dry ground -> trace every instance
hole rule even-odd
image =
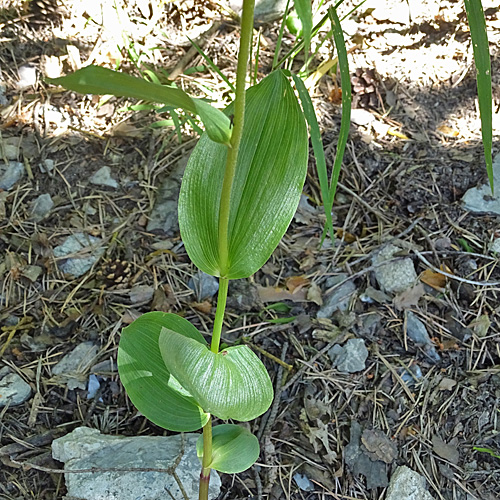
[[[344,22],[352,75],[357,72],[356,105],[377,117],[374,125],[352,125],[333,214],[339,240],[319,250],[323,220],[313,158],[305,189],[310,207],[303,208],[268,264],[246,284],[247,304],[232,300],[225,322],[225,339],[234,342],[241,337],[293,366],[291,373],[268,357],[263,358],[281,395],[272,413],[251,424],[262,444],[261,466],[234,477],[224,476],[222,498],[318,499],[383,498],[384,487],[368,489],[367,480],[344,463],[353,421],[366,431],[379,430],[397,447],[397,456],[386,468],[389,475],[396,465],[406,464],[424,476],[435,499],[496,499],[500,490],[500,459],[473,449],[480,446],[500,453],[500,335],[497,257],[490,252],[491,241],[500,236],[499,216],[470,214],[459,203],[466,190],[486,181],[477,110],[472,52],[461,1],[420,2],[409,23],[406,2],[372,0]],[[90,425],[110,434],[156,434],[164,432],[139,416],[128,401],[113,367],[121,328],[137,314],[153,309],[178,312],[207,332],[214,316],[214,300],[200,303],[186,283],[195,272],[177,235],[145,230],[161,180],[188,154],[197,136],[188,125],[182,127],[182,144],[170,126],[149,127],[168,115],[133,109],[122,99],[107,100],[61,91],[42,82],[42,75],[55,76],[89,62],[136,73],[138,68],[177,74],[177,85],[223,104],[230,101],[229,91],[215,71],[200,68],[204,59],[190,51],[186,36],[197,37],[215,23],[204,49],[226,76],[234,75],[238,37],[237,26],[228,15],[221,15],[219,2],[206,0],[165,3],[143,0],[104,2],[64,1],[55,12],[44,14],[17,1],[0,2],[0,66],[8,103],[0,107],[1,141],[21,137],[19,155],[29,172],[10,192],[0,192],[0,362],[15,369],[33,388],[33,396],[23,405],[0,410],[0,499],[57,499],[66,492],[61,475],[18,465],[25,461],[48,469],[61,467],[50,459],[50,441],[80,425]],[[413,261],[418,274],[443,266],[453,276],[402,303],[368,295],[375,285],[371,263],[372,253],[391,240]],[[51,368],[65,353],[89,338],[100,345],[98,361],[112,360],[101,386],[100,401],[86,399],[86,390],[71,390],[53,379]],[[52,249],[76,231],[102,238],[104,255],[82,278],[74,279],[59,270]],[[328,74],[314,91],[329,166],[333,164],[340,118],[336,80]],[[343,272],[353,277],[357,289],[346,312],[318,322],[318,302],[329,295],[326,279]],[[363,338],[370,352],[364,372],[345,374],[332,368],[327,349],[352,337]],[[426,324],[442,360],[432,365],[423,351],[405,338],[405,309],[410,309]],[[493,2],[486,11],[493,58],[495,133],[498,141],[500,94],[497,47],[500,37],[500,15]],[[274,287],[290,292],[285,300],[296,319],[290,324],[269,323],[277,314],[265,310],[253,285],[260,285],[281,300]],[[124,289],[108,288],[98,274],[107,259],[126,261],[131,270]],[[261,25],[259,75],[269,71],[279,24]],[[56,204],[48,217],[37,223],[30,218],[31,202],[42,193],[49,193]],[[88,177],[104,165],[110,165],[119,189],[104,188],[89,183]],[[36,84],[20,91],[18,69],[29,62],[38,70]],[[132,303],[128,290],[138,284],[155,289],[154,299]],[[409,388],[398,375],[407,367],[420,367],[423,377]],[[313,491],[301,491],[292,478],[299,471],[312,481]],[[330,54],[326,43],[311,66],[316,69]],[[46,159],[55,161],[50,175],[39,167]],[[286,35],[284,45],[290,47],[294,37]],[[242,293],[233,286],[233,298]]]

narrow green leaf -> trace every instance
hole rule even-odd
[[[302,23],[302,28],[304,43],[305,59],[307,62],[310,48],[311,37],[313,28],[312,4],[311,0],[295,0],[294,4],[297,13]]]
[[[248,90],[243,132],[232,190],[229,223],[229,270],[225,277],[232,279],[248,277],[255,272],[264,264],[278,244],[296,211],[306,176],[308,151],[307,130],[302,112],[289,82],[280,70],[265,78],[262,82]],[[218,243],[219,209],[226,160],[227,148],[211,141],[204,134],[193,151],[184,175],[179,198],[179,222],[182,238],[188,254],[195,265],[208,274],[220,277],[220,267]]]
[[[260,453],[260,448],[258,440],[251,432],[240,426],[232,424],[223,424],[214,427],[212,433],[212,460],[210,467],[220,472],[227,473],[238,473],[246,470],[254,464],[258,458]],[[202,459],[203,453],[203,435],[201,435],[196,444],[198,458]]]
[[[192,431],[200,429],[207,423],[209,416],[199,406],[193,398],[171,375],[165,366],[159,348],[159,336],[162,328],[169,328],[183,338],[188,338],[205,348],[206,343],[202,335],[191,323],[177,315],[158,312],[151,312],[143,315],[122,331],[118,352],[118,367],[120,378],[133,404],[147,418],[159,426],[172,431]]]
[[[481,121],[481,127],[483,142],[484,153],[488,176],[492,192],[494,192],[494,184],[492,160],[492,97],[491,74],[491,66],[488,41],[485,18],[482,6],[481,0],[465,0],[465,4],[472,40],[475,63],[477,71],[477,82],[478,98]]]
[[[334,8],[329,8],[328,12],[332,24],[333,34],[338,56],[338,60],[341,78],[342,101],[341,125],[337,144],[337,148],[332,175],[330,182],[328,199],[325,203],[325,213],[331,213],[332,208],[347,141],[350,127],[351,107],[351,86],[347,54],[343,33],[337,13]]]
[[[230,121],[226,115],[206,102],[199,99],[194,99],[180,89],[159,85],[127,74],[96,66],[88,66],[66,76],[53,79],[47,78],[48,82],[84,94],[111,94],[116,96],[133,98],[155,102],[160,102],[199,115],[205,125],[207,133],[212,140],[222,144],[228,144],[231,136]]]
[[[330,199],[328,176],[326,163],[320,129],[317,120],[315,111],[309,94],[301,78],[295,75],[292,75],[297,88],[306,120],[308,122],[311,141],[316,162],[316,167],[325,210],[326,220],[326,227],[329,231],[332,242],[334,238],[334,231],[331,210],[326,209]]]
[[[273,387],[266,369],[259,359],[248,346],[242,345],[228,348],[216,354],[199,342],[167,328],[163,328],[160,335],[159,344],[164,363],[168,369],[180,383],[194,398],[205,411],[225,420],[230,419],[249,421],[264,413],[269,407],[273,398]]]

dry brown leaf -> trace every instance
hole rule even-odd
[[[309,280],[306,278],[302,276],[293,276],[288,278],[287,278],[285,283],[287,288],[291,293],[295,293],[301,289],[309,284]]]
[[[352,243],[356,241],[356,236],[340,228],[336,232],[337,236],[345,242],[348,243]]]
[[[205,314],[209,314],[210,313],[212,309],[212,305],[210,301],[206,300],[200,303],[194,303],[193,302],[192,307]]]
[[[264,303],[275,302],[286,300],[290,300],[294,302],[303,302],[307,300],[306,295],[306,290],[302,288],[293,293],[289,291],[282,288],[276,287],[266,287],[258,286],[257,288],[259,295],[260,300]]]
[[[401,310],[409,308],[418,304],[419,299],[423,296],[425,292],[423,284],[419,283],[413,287],[399,294],[394,298],[393,303],[396,309]]]
[[[426,269],[420,276],[420,281],[426,284],[439,291],[446,287],[447,277],[439,272],[436,272],[430,269]],[[442,265],[440,269],[451,274],[451,270],[446,266]]]
[[[459,131],[448,126],[444,125],[437,127],[437,132],[447,137],[451,137],[453,138],[459,136]]]

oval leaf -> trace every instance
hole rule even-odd
[[[230,419],[249,421],[264,413],[269,407],[273,398],[273,387],[266,369],[259,359],[247,345],[230,347],[216,354],[199,342],[164,327],[160,333],[159,346],[165,365],[179,382],[194,398],[205,411],[225,420]]]
[[[180,337],[189,339],[205,348],[206,343],[200,332],[188,321],[174,314],[169,314],[158,312],[151,312],[143,315],[123,330],[118,348],[118,369],[121,380],[132,402],[141,413],[154,423],[165,429],[176,431],[192,431],[200,429],[207,423],[209,416],[199,406],[190,394],[171,375],[165,366],[160,352],[158,343],[161,329],[165,327],[177,332]]]
[[[260,451],[260,447],[257,437],[247,430],[240,426],[232,424],[223,424],[214,427],[212,433],[212,460],[210,464],[211,468],[224,473],[238,473],[247,469],[253,465],[259,457]],[[203,435],[201,435],[197,442],[197,455],[201,459],[203,455]]]
[[[207,133],[212,140],[224,144],[229,144],[231,135],[230,120],[224,113],[202,100],[192,98],[183,91],[177,88],[164,86],[126,74],[97,66],[87,66],[75,72],[63,77],[53,79],[47,78],[47,82],[84,94],[110,94],[116,96],[133,98],[166,104],[199,115],[205,126]]]
[[[247,95],[244,127],[232,189],[229,225],[229,269],[225,277],[232,279],[248,277],[259,269],[267,260],[280,241],[296,210],[307,172],[308,143],[306,126],[302,112],[289,82],[281,71],[276,71],[267,77],[258,85],[249,89]],[[218,243],[219,207],[226,160],[227,148],[212,141],[204,134],[190,157],[183,179],[179,200],[179,223],[182,237],[188,254],[195,265],[208,274],[221,276]]]

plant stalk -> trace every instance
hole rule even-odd
[[[219,217],[219,232],[218,237],[220,272],[222,279],[227,276],[229,264],[228,259],[229,250],[228,245],[228,234],[231,190],[234,178],[239,148],[242,136],[244,120],[246,81],[247,71],[253,33],[253,21],[255,0],[244,0],[241,21],[240,45],[238,57],[234,109],[233,129],[227,155],[225,172],[221,194]]]
[[[255,0],[243,0],[243,9],[241,21],[240,44],[238,58],[234,107],[233,129],[229,148],[227,153],[226,164],[220,202],[218,240],[220,271],[219,289],[217,306],[211,345],[211,352],[218,353],[228,290],[229,251],[228,238],[231,193],[236,167],[238,153],[243,131],[246,87],[246,80],[253,33],[253,21]],[[208,494],[212,456],[212,421],[210,416],[208,423],[203,427],[203,447],[202,468],[200,476],[199,500],[208,500]]]
[[[199,496],[199,500],[208,500],[208,496],[210,476],[210,464],[212,460],[212,419],[210,417],[207,423],[203,428],[203,446],[202,469],[200,475]]]
[[[219,288],[216,312],[212,337],[211,344],[211,351],[215,353],[219,353],[219,349],[222,327],[223,321],[227,298],[229,280],[226,278],[219,278]]]

